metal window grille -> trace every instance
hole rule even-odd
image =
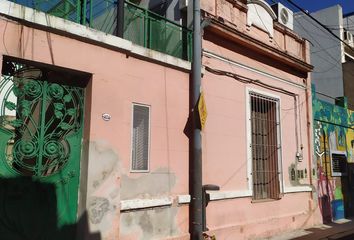
[[[147,106],[137,105],[133,105],[133,119],[132,142],[132,171],[149,171],[149,134],[150,108]]]
[[[279,199],[280,195],[279,168],[279,159],[280,147],[278,138],[279,130],[279,124],[278,111],[279,101],[277,99],[252,92],[250,94],[250,104],[251,114],[250,118],[251,124],[251,129],[252,143],[251,147],[252,151],[252,168],[253,190],[253,200],[272,199]]]
[[[331,154],[332,166],[332,176],[341,176],[346,175],[347,163],[347,158],[345,154],[341,154],[333,153]]]

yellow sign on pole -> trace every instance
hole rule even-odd
[[[203,130],[206,122],[207,116],[208,115],[205,101],[204,97],[204,93],[202,92],[201,92],[198,104],[198,109],[200,120],[201,126],[201,130]]]

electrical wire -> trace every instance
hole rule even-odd
[[[241,82],[265,86],[268,88],[268,87],[273,88],[273,87],[277,90],[281,92],[286,91],[286,94],[294,96],[293,93],[287,91],[283,89],[276,87],[263,83],[258,80],[256,80],[245,77],[232,73],[220,70],[211,69],[211,68],[206,66],[205,69],[208,71],[218,75],[223,75],[231,77]],[[304,13],[328,31],[337,38],[337,39],[346,44],[343,40],[339,38],[324,25],[318,21],[319,20],[313,18],[307,11],[298,6],[290,0],[285,0],[287,1]],[[314,39],[318,45],[322,48],[322,51],[325,51],[331,58],[337,62],[338,62],[338,60],[334,58],[326,51],[327,49],[323,47],[322,46],[316,39]],[[320,92],[315,91],[318,94],[335,100],[339,99],[337,97],[333,97]],[[278,2],[274,0],[270,0],[274,3],[278,3]],[[305,27],[300,23],[306,32],[307,31]],[[348,105],[354,106],[348,103]],[[336,46],[332,46],[331,48],[335,47]],[[336,67],[335,63],[333,66]],[[258,17],[259,15],[257,11]],[[263,26],[264,24],[262,20]],[[313,24],[315,27],[317,26]]]
[[[337,100],[339,100],[339,97],[334,97],[327,94],[321,92],[315,91],[316,94],[320,95],[325,97],[336,101]],[[346,104],[354,109],[354,105],[349,103]]]
[[[262,18],[259,13],[257,9],[258,8],[255,8],[256,12],[256,13],[261,21],[263,26],[264,26],[265,30],[266,28],[269,33],[270,31],[267,27],[263,20],[262,19]],[[276,42],[278,41],[274,41],[274,43],[279,47],[277,48],[282,49],[282,47]]]
[[[331,30],[348,30],[346,31],[350,30],[348,31],[354,31],[354,25],[353,27],[349,27],[345,26],[347,27],[327,27]]]
[[[316,91],[315,92],[315,93],[326,97],[334,100],[338,100],[340,98],[338,97],[333,97],[324,93],[323,93]]]
[[[279,75],[279,74],[285,79],[286,79],[289,77],[283,73],[281,73],[278,71],[276,71],[267,65],[261,67],[265,67],[268,70],[277,75]],[[244,20],[242,19],[236,14],[234,17],[238,19],[241,22]],[[219,55],[221,56],[223,55],[221,49],[219,45],[218,47],[219,51]],[[259,34],[260,33],[255,32],[256,35],[262,39],[264,37]],[[220,10],[222,14],[226,14],[223,9],[220,9]],[[282,49],[276,41],[274,41],[277,46],[281,49]],[[231,70],[233,70],[233,66],[230,64],[229,63]],[[278,3],[274,0],[271,0],[275,3]],[[306,50],[308,50],[310,49],[306,47]],[[276,47],[274,46],[270,45],[273,47]]]
[[[255,8],[256,12],[256,14],[257,14],[265,29],[267,29],[268,32],[270,32],[270,31],[267,27],[259,13],[257,9],[258,8]],[[280,49],[280,50],[284,48],[280,46],[274,38],[274,41],[272,41],[276,44],[274,45],[277,45],[278,49]],[[237,15],[234,16],[242,22],[243,20],[238,17],[237,16]],[[276,0],[270,0],[274,3],[278,3],[274,1]],[[226,14],[225,13],[223,9],[222,10],[221,8],[222,13]],[[256,33],[256,34],[262,38],[262,36],[261,35]]]
[[[291,0],[285,0],[298,9],[306,15],[323,28],[334,37],[344,44],[350,49],[354,51],[354,47],[353,49],[349,44],[344,41],[330,30],[330,29],[323,24],[314,17],[308,13],[309,12],[305,10],[301,7],[295,3]]]
[[[210,68],[212,67],[206,66],[205,65],[205,70],[217,75],[226,76],[233,78],[238,81],[245,84],[252,84],[256,85],[278,92],[295,97],[299,95],[298,94],[291,92],[282,88],[267,84],[261,81],[256,79],[252,79],[248,77],[242,76],[238,74],[221,70]]]
[[[298,101],[299,95],[288,91],[284,89],[273,86],[262,82],[258,80],[251,79],[243,76],[238,75],[234,73],[213,69],[209,67],[206,66],[206,70],[217,75],[221,75],[231,77],[240,82],[247,84],[254,84],[275,91],[289,95],[294,97],[295,100],[294,109],[297,113],[299,107],[300,109],[303,104],[304,103],[300,103],[298,106],[296,103]],[[332,70],[335,66],[339,68],[338,63],[342,64],[342,62],[337,59],[335,59],[327,50],[329,49],[324,48],[314,37],[314,39],[321,49],[321,51],[325,51],[335,63],[330,63],[334,66],[331,67]],[[352,48],[341,39],[328,29],[321,23],[317,20],[312,19],[314,20],[314,21],[327,31],[329,31],[331,35],[348,46],[349,46],[351,50]],[[322,31],[324,31],[324,30],[320,28],[313,23],[311,22],[311,24]],[[306,11],[302,9],[304,13],[312,18]],[[326,95],[329,97],[333,99],[338,99],[333,97]],[[278,3],[274,0],[270,0],[274,3]],[[266,26],[265,25],[262,19],[261,20],[263,25]],[[258,11],[257,12],[258,17],[260,17]],[[305,27],[301,26],[303,27],[305,31],[307,31]],[[328,62],[328,59],[322,58],[325,60]],[[308,21],[305,17],[306,21],[310,22],[311,21]],[[301,120],[298,122],[301,124]],[[299,139],[302,139],[301,135]],[[324,95],[324,94],[319,93],[319,94]],[[277,43],[278,47],[280,47]],[[332,46],[332,48],[334,47],[336,46]],[[301,130],[301,125],[300,127]]]
[[[337,45],[339,44],[334,44],[336,45],[333,45],[329,47],[322,49],[317,50],[315,51],[311,51],[311,53],[317,53],[328,50],[332,49],[339,46]]]
[[[354,77],[354,75],[353,73],[343,69],[340,66],[342,65],[342,61],[335,58],[327,51],[330,48],[324,48],[318,40],[314,37],[313,36],[313,32],[310,33],[303,24],[299,21],[297,21],[297,22],[302,29],[306,32],[309,37],[311,37],[314,42],[319,46],[320,50],[325,52],[334,62],[329,62],[329,59],[327,59],[319,55],[316,56],[322,59],[328,63],[332,64],[333,65],[329,68],[332,69],[335,67],[342,71],[343,70],[347,73],[353,77]],[[315,23],[311,21],[310,22],[308,18],[304,18],[305,20],[318,29],[324,32],[324,30],[315,25]],[[320,73],[327,72],[329,71],[328,69],[325,71],[314,71],[314,73]]]
[[[296,145],[297,151],[301,150],[302,145],[303,145],[302,141],[301,124],[301,117],[299,109],[300,104],[298,104],[299,100],[299,94],[294,93],[279,87],[274,86],[269,84],[267,84],[257,79],[252,79],[248,77],[242,76],[238,74],[221,70],[212,68],[208,66],[205,66],[205,70],[216,75],[225,76],[230,77],[242,83],[247,84],[252,84],[260,86],[267,89],[288,95],[294,98],[294,102],[295,122],[295,127]],[[299,144],[300,141],[300,146]]]
[[[342,71],[343,70],[347,73],[353,77],[354,77],[354,75],[353,73],[346,70],[342,69],[339,65],[342,65],[342,61],[335,58],[327,51],[329,49],[334,47],[336,46],[333,46],[329,48],[325,48],[317,41],[315,37],[311,36],[314,34],[313,32],[309,33],[306,28],[302,25],[300,21],[297,21],[300,26],[308,35],[310,37],[314,40],[313,41],[317,43],[320,49],[321,50],[314,52],[317,53],[323,51],[327,53],[327,55],[335,62],[329,62],[328,59],[325,58],[320,56],[321,55],[317,55],[318,57],[331,64],[332,66],[327,69],[323,71],[313,71],[313,73],[323,73],[328,72],[334,68],[337,68],[341,70]],[[305,18],[304,17],[305,20],[318,29],[326,33],[323,28],[319,28],[318,25],[317,27],[313,21],[309,21],[309,19]],[[305,12],[306,15],[312,17],[312,16],[308,14],[308,11],[304,10],[302,12],[306,11]],[[274,3],[278,3],[278,2],[274,0],[270,0]],[[336,37],[342,42],[343,42],[340,38]],[[322,35],[321,38],[323,38]],[[312,44],[313,46],[315,45],[313,44]]]

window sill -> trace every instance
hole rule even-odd
[[[265,199],[255,200],[251,200],[251,203],[260,203],[273,202],[281,200],[281,198],[277,199]]]
[[[148,173],[151,171],[147,170],[130,170],[130,173]]]

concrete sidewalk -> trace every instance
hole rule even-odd
[[[354,219],[342,219],[329,224],[325,224],[319,225],[309,229],[302,230],[298,230],[284,234],[283,234],[266,239],[271,240],[354,240]]]

